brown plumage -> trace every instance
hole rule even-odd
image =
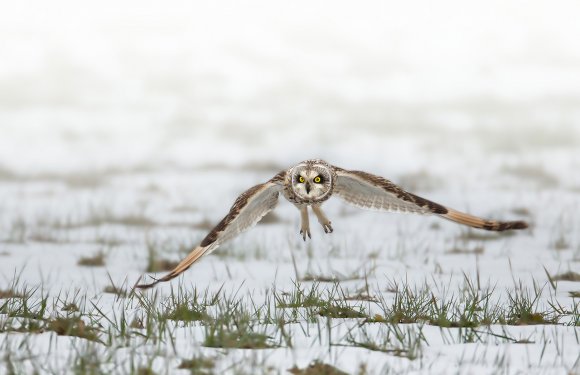
[[[464,213],[455,210],[408,192],[385,178],[362,171],[350,171],[335,167],[317,158],[306,161],[279,173],[265,183],[254,186],[243,193],[237,198],[227,215],[210,231],[197,247],[168,274],[152,283],[135,285],[136,288],[149,288],[160,282],[169,281],[182,273],[203,256],[212,252],[225,242],[250,228],[275,207],[280,193],[301,211],[301,234],[304,240],[311,236],[308,217],[308,207],[314,212],[325,233],[332,233],[333,229],[330,221],[322,211],[321,204],[335,195],[355,206],[367,209],[424,214],[433,214],[448,220],[475,228],[492,231],[518,230],[527,228],[528,224],[522,221],[510,221],[504,222],[484,219]]]
[[[510,221],[504,222],[491,220],[487,220],[464,213],[451,209],[447,209],[448,212],[444,214],[439,214],[439,216],[457,223],[480,229],[491,231],[497,231],[499,232],[509,230],[519,230],[528,228],[528,223],[521,221]]]

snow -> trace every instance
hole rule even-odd
[[[350,3],[232,1],[202,2],[105,2],[82,4],[68,0],[46,3],[35,0],[3,5],[0,22],[0,290],[8,289],[17,274],[28,287],[40,286],[50,296],[78,291],[110,313],[120,306],[101,290],[111,283],[132,285],[144,272],[149,244],[163,251],[162,257],[177,260],[207,233],[206,222],[218,223],[239,193],[303,159],[320,158],[343,168],[365,170],[408,185],[417,195],[489,218],[530,220],[532,229],[494,240],[462,239],[467,230],[436,218],[366,212],[330,200],[324,207],[336,230],[329,236],[311,219],[313,240],[302,243],[297,210],[281,200],[272,223],[259,225],[194,266],[179,279],[157,288],[165,297],[176,284],[251,294],[261,303],[269,287],[290,291],[296,278],[293,257],[300,275],[348,276],[367,272],[372,291],[392,300],[388,287],[394,282],[429,287],[437,297],[462,293],[465,277],[496,288],[498,301],[506,303],[506,293],[520,283],[530,291],[535,283],[544,289],[538,305],[546,308],[554,300],[569,309],[578,301],[569,295],[580,290],[578,282],[559,282],[553,291],[546,276],[580,270],[579,204],[580,190],[580,44],[579,2],[493,1],[477,4],[451,0],[436,3],[367,1],[355,6]],[[218,370],[239,363],[250,374],[271,365],[275,373],[319,359],[354,374],[364,362],[369,373],[574,373],[579,371],[578,327],[564,325],[490,326],[490,331],[533,342],[513,343],[488,334],[482,342],[463,343],[457,330],[427,325],[420,327],[427,343],[416,361],[358,348],[329,345],[327,335],[317,333],[315,325],[292,326],[294,347],[262,350],[219,350],[203,347],[203,326],[175,327],[176,352],[167,344],[154,363],[155,371],[173,373],[182,359],[197,353],[220,357]],[[0,358],[23,339],[49,368],[62,369],[84,340],[49,333],[29,334],[0,332]],[[127,357],[146,361],[150,345],[121,348],[114,352],[121,373]],[[79,267],[78,258],[105,251],[105,267]],[[332,335],[338,339],[358,322],[334,320]],[[364,286],[364,279],[341,282],[350,292]],[[483,246],[482,254],[451,254],[452,247],[470,250]],[[559,238],[567,245],[556,250]]]

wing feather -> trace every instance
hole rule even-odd
[[[503,231],[513,229],[524,229],[528,227],[527,223],[520,221],[512,221],[504,222],[484,219],[455,210],[408,192],[385,178],[361,171],[351,171],[337,168],[337,179],[334,192],[341,198],[352,205],[362,208],[386,211],[405,212],[421,214],[435,214],[443,218],[465,225],[481,229],[493,231]]]
[[[193,264],[203,256],[212,252],[225,242],[235,237],[239,234],[255,225],[269,212],[276,206],[278,199],[278,195],[282,188],[274,179],[265,183],[257,185],[242,193],[236,200],[228,213],[206,236],[199,245],[171,271],[163,277],[148,284],[139,284],[134,286],[137,288],[149,288],[160,282],[169,281],[185,271]]]

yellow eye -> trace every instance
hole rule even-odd
[[[299,182],[302,183],[306,182],[305,181],[304,177],[300,176],[299,178]]]
[[[320,183],[321,182],[321,178],[320,176],[316,176],[314,179],[315,184],[316,183]]]

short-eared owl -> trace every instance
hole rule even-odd
[[[148,288],[160,282],[171,280],[183,272],[204,255],[208,254],[227,241],[253,226],[275,207],[280,193],[299,209],[301,217],[300,233],[304,239],[311,236],[309,224],[308,208],[311,208],[326,233],[333,232],[331,222],[322,211],[321,204],[334,195],[355,206],[367,209],[424,214],[434,214],[445,219],[476,228],[492,231],[501,231],[527,228],[527,223],[520,221],[503,222],[484,219],[460,212],[410,193],[386,179],[366,172],[345,170],[331,165],[322,160],[307,160],[279,173],[267,182],[254,186],[240,195],[236,200],[228,213],[207,235],[198,246],[169,273],[149,284],[135,285],[139,288]]]

